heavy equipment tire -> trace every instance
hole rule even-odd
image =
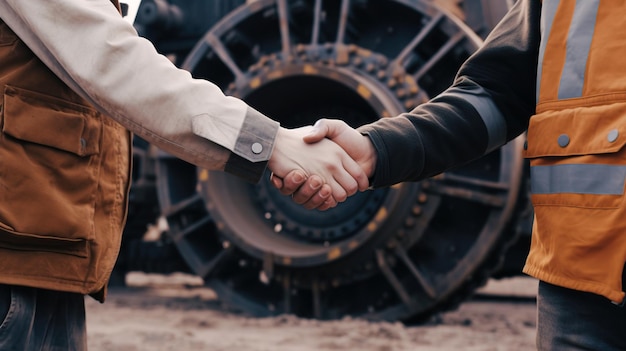
[[[157,159],[157,181],[161,211],[168,221],[172,239],[190,268],[216,290],[222,300],[257,316],[286,313],[328,320],[348,315],[381,320],[416,320],[455,306],[489,278],[500,262],[509,243],[515,240],[515,217],[523,187],[522,139],[517,139],[481,159],[421,182],[407,183],[360,193],[328,212],[307,211],[280,194],[265,177],[259,184],[249,184],[225,174],[203,170],[164,154]],[[450,84],[459,66],[482,42],[481,36],[454,13],[462,9],[440,7],[432,1],[382,0],[323,1],[319,0],[258,0],[236,9],[208,31],[181,65],[195,76],[215,82],[228,94],[235,95],[288,128],[307,125],[322,117],[341,118],[353,127],[405,112],[442,91]]]

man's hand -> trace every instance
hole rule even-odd
[[[321,141],[326,138],[331,140],[343,148],[360,166],[369,178],[373,175],[377,159],[376,152],[371,142],[368,137],[363,135],[340,120],[320,119],[303,139],[306,143],[315,143]],[[273,177],[272,181],[273,185],[283,193],[287,195],[292,194],[295,202],[301,204],[306,208],[312,209],[325,210],[336,206],[337,203],[333,197],[328,195],[329,190],[327,189],[326,185],[322,186],[318,177],[312,176],[308,179],[294,171],[283,179]],[[358,189],[362,191],[365,189]]]
[[[345,123],[344,121],[336,119],[320,119],[315,124],[309,134],[305,135],[303,139],[306,143],[316,143],[326,138],[331,140],[343,148],[351,158],[355,160],[363,170],[368,178],[372,177],[375,169],[377,158],[376,150],[368,137],[363,135]]]
[[[335,207],[337,202],[332,195],[332,190],[328,184],[324,184],[322,179],[318,175],[313,175],[307,178],[303,171],[299,170],[294,170],[286,175],[284,179],[278,177],[272,174],[270,180],[275,187],[284,195],[291,195],[294,202],[301,205],[307,209],[316,209],[323,211]]]
[[[290,129],[280,128],[276,139],[275,147],[269,162],[269,169],[278,177],[284,179],[287,174],[294,170],[301,170],[306,180],[305,184],[299,187],[299,193],[294,195],[294,199],[303,204],[308,208],[312,208],[322,200],[311,197],[318,196],[325,200],[321,205],[331,206],[333,201],[342,202],[358,191],[363,191],[368,188],[369,182],[367,176],[359,165],[340,147],[329,140],[321,140],[312,144],[308,144],[303,141],[304,135],[308,134],[312,127]],[[324,184],[328,185],[334,200],[327,203],[328,189]],[[291,187],[299,183],[297,178],[287,180]],[[283,187],[280,191],[284,194],[294,193]],[[312,190],[320,188],[317,193]]]

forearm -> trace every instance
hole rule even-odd
[[[163,56],[158,55],[150,42],[137,36],[132,26],[122,19],[108,0],[94,1],[50,0],[31,1],[2,0],[0,4],[0,16],[44,63],[68,86],[100,111],[115,119],[133,132],[173,155],[208,169],[229,169],[228,164],[234,165],[233,173],[238,173],[235,168],[247,169],[243,173],[252,171],[259,175],[270,156],[278,124],[249,107],[241,100],[224,96],[218,87],[210,82],[192,79],[189,73],[176,67]],[[252,144],[261,145],[260,152],[253,152]]]
[[[439,173],[452,167],[476,158],[483,154],[487,147],[487,133],[482,121],[470,107],[466,106],[467,110],[462,109],[443,102],[431,102],[411,112],[396,117],[382,119],[374,123],[359,128],[360,132],[366,134],[370,139],[377,153],[377,161],[372,181],[372,186],[377,187],[386,186],[405,181],[417,181]],[[451,117],[457,117],[455,124],[450,121]]]
[[[473,160],[501,146],[527,129],[528,120],[534,112],[535,102],[535,83],[539,36],[540,3],[533,1],[520,0],[488,37],[485,43],[461,68],[453,85],[431,101],[416,108],[410,112],[394,118],[386,118],[364,127],[359,130],[369,135],[377,151],[378,161],[373,181],[373,186],[383,186],[403,181],[420,180]]]

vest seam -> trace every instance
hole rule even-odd
[[[560,100],[553,100],[540,102],[536,106],[536,113],[539,114],[539,113],[553,110],[564,110],[579,107],[589,107],[606,105],[608,104],[626,102],[626,92],[609,92],[611,93],[594,94],[596,95]]]
[[[523,273],[527,274],[539,280],[552,284],[574,290],[588,292],[602,296],[613,302],[621,302],[624,298],[626,293],[620,290],[616,290],[604,284],[584,279],[576,278],[569,278],[556,274],[547,272],[531,263],[526,263],[523,269]],[[619,297],[619,298],[614,300],[613,298]]]

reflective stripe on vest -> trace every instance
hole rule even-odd
[[[536,101],[539,102],[540,84],[542,80],[543,59],[545,54],[548,38],[550,34],[556,10],[559,4],[559,0],[554,0],[550,1],[546,0],[547,1],[543,1],[542,9],[541,22],[540,24],[541,28],[541,39],[539,51],[539,57],[537,73],[536,92]]]
[[[563,70],[559,87],[559,99],[564,99],[578,97],[582,96],[587,60],[595,26],[595,22],[599,3],[599,0],[577,0],[575,9],[567,40],[567,47],[565,64]]]
[[[623,18],[626,11],[626,1],[574,0],[544,0],[542,7],[541,30],[541,42],[539,48],[537,84],[537,113],[549,109],[558,109],[566,104],[568,108],[575,106],[606,104],[615,101],[622,102],[626,93],[626,80],[620,78],[626,71],[626,45],[623,45],[623,35],[626,25]]]
[[[533,194],[552,194],[563,193],[584,194],[607,195],[618,195],[623,194],[626,175],[626,166],[618,165],[586,164],[561,164],[563,165],[541,166],[535,166],[531,167],[531,189]]]
[[[547,85],[558,90],[557,99],[568,99],[582,96],[590,48],[593,37],[600,0],[577,0],[572,8],[573,1],[543,0],[541,29],[542,33],[539,56],[537,82],[537,103],[541,100],[542,90],[547,89]],[[552,71],[544,72],[544,62],[547,58],[553,62],[548,63]],[[547,92],[546,97],[551,100],[553,94]],[[559,82],[558,88],[550,86],[555,82]],[[563,61],[562,64],[555,64],[555,61]],[[550,75],[544,81],[544,74]],[[558,68],[561,71],[553,71]],[[554,51],[549,52],[550,48]],[[559,12],[559,16],[555,15]]]

